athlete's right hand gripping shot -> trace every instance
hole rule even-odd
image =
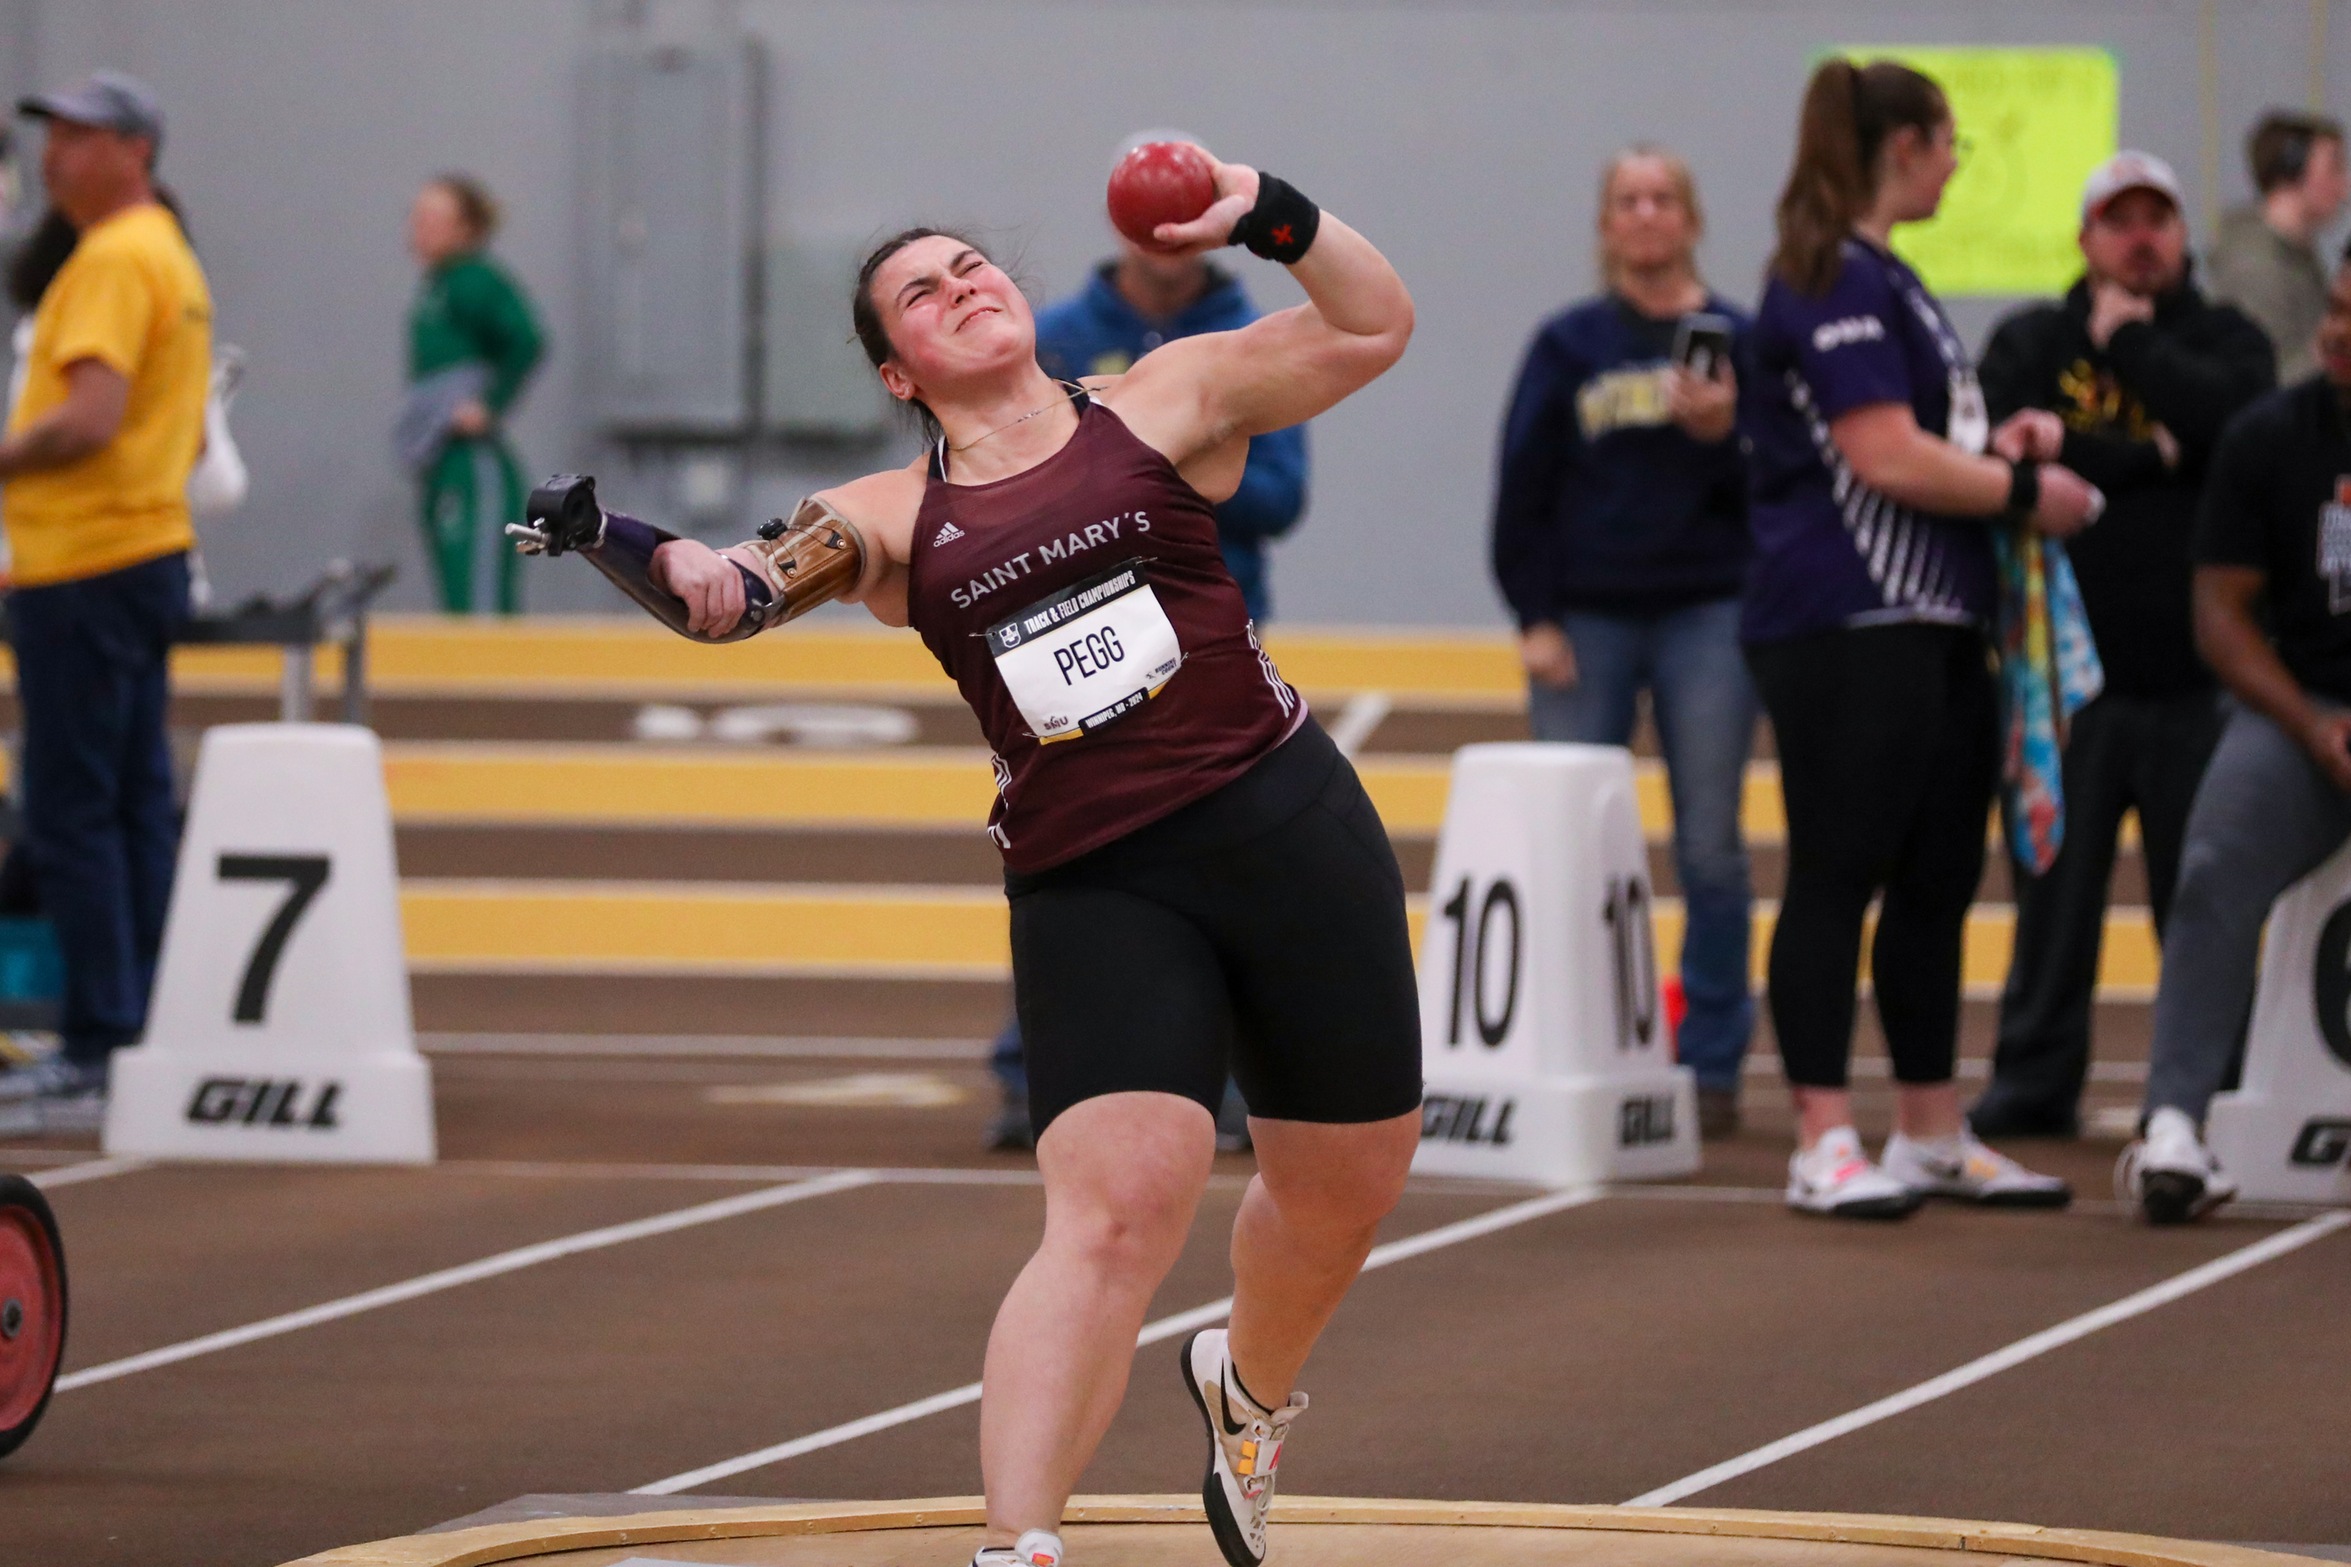
[[[1420,1038],[1402,878],[1379,817],[1355,773],[1263,652],[1219,550],[1213,506],[1238,485],[1250,437],[1317,417],[1396,363],[1413,332],[1413,301],[1372,244],[1277,178],[1185,148],[1142,153],[1213,176],[1205,211],[1149,230],[1156,247],[1180,256],[1237,244],[1289,268],[1308,300],[1241,329],[1169,341],[1119,376],[1057,384],[1038,366],[1030,303],[981,248],[950,232],[909,228],[866,258],[851,307],[857,334],[888,391],[920,412],[932,445],[923,461],[819,493],[756,541],[719,552],[599,508],[587,481],[563,479],[534,496],[523,548],[582,555],[675,630],[711,642],[751,635],[836,597],[919,633],[978,716],[993,749],[999,793],[988,828],[1005,861],[1017,1010],[1029,1053],[1030,1109],[1047,1199],[1044,1238],[999,1308],[986,1356],[980,1438],[989,1522],[979,1567],[1057,1567],[1062,1510],[1121,1402],[1147,1305],[1181,1250],[1213,1162],[1215,1113],[1229,1068],[1249,1103],[1258,1167],[1234,1221],[1231,1325],[1189,1338],[1179,1369],[1210,1436],[1204,1503],[1231,1567],[1258,1567],[1282,1448],[1307,1401],[1294,1382],[1400,1193],[1419,1136]]]

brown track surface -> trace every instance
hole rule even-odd
[[[627,1242],[63,1394],[28,1446],[0,1464],[0,1567],[263,1567],[341,1543],[413,1531],[527,1492],[613,1492],[957,1387],[976,1376],[995,1302],[1034,1244],[1042,1209],[1029,1158],[982,1151],[994,1090],[979,1056],[1010,1001],[1003,983],[425,973],[413,979],[414,1016],[433,1055],[444,1164],[426,1170],[153,1167],[55,1188],[76,1287],[69,1372],[540,1242],[770,1186],[811,1165],[937,1171]],[[1697,1182],[1609,1198],[1395,1264],[1363,1280],[1308,1372],[1317,1403],[1284,1467],[1289,1492],[1611,1503],[1869,1402],[2276,1231],[2276,1215],[2155,1233],[2125,1223],[2106,1200],[2111,1138],[2016,1150],[2074,1181],[2084,1201],[2062,1216],[1933,1210],[1900,1227],[1798,1220],[1777,1205],[1791,1120],[1762,1029],[1742,1135],[1710,1149]],[[1701,1494],[1697,1503],[1998,1518],[2219,1539],[2351,1541],[2341,1412],[2351,1405],[2351,1231],[1916,1410]],[[407,876],[994,883],[997,863],[979,834],[404,828],[399,840]],[[727,1496],[905,1497],[976,1491],[976,1412],[965,1406],[714,1483]],[[1085,1490],[1182,1491],[1198,1476],[1200,1436],[1161,1343],[1147,1351]],[[625,740],[636,702],[384,697],[375,718],[388,738]],[[1227,1155],[1155,1314],[1211,1302],[1229,1288],[1224,1236],[1250,1162]],[[1392,714],[1372,749],[1432,753],[1524,732],[1511,715],[1426,708]],[[2093,1109],[2132,1104],[2149,1009],[2104,1003]],[[1417,1182],[1387,1232],[1400,1237],[1499,1208],[1524,1192]],[[1865,1004],[1855,1089],[1866,1129],[1888,1119],[1882,1048]],[[809,1087],[877,1076],[934,1103],[855,1107],[806,1102]],[[267,699],[183,696],[181,726],[272,716]],[[92,1137],[0,1144],[0,1167],[54,1170]],[[953,707],[914,703],[923,743],[972,743],[970,720]],[[1994,1008],[1977,1000],[1963,1014],[1963,1057],[1989,1055]],[[1399,842],[1408,878],[1425,883],[1431,842]],[[1758,850],[1757,892],[1778,894],[1780,851]],[[2125,857],[2116,901],[2144,897],[2137,856]]]
[[[572,827],[412,824],[397,829],[401,873],[410,877],[483,877],[1001,885],[1000,856],[977,829],[890,831],[673,827]],[[1408,887],[1425,888],[1432,874],[1436,845],[1433,834],[1397,834],[1391,839]],[[2117,908],[2147,903],[2144,860],[2134,848],[2118,854],[2109,900]],[[1784,890],[1786,854],[1779,845],[1750,846],[1751,880],[1757,897],[1778,898]],[[2005,855],[1988,851],[1978,901],[2010,902],[2012,877]],[[1659,896],[1681,895],[1671,847],[1653,843],[1647,853],[1652,882]]]
[[[619,742],[633,739],[632,722],[646,704],[642,701],[536,695],[450,697],[377,693],[369,703],[369,724],[387,740],[450,740],[568,742]],[[1370,750],[1445,753],[1467,743],[1528,738],[1523,715],[1479,709],[1418,708],[1399,705],[1372,735]],[[919,728],[909,744],[967,746],[985,743],[975,718],[951,698],[932,701],[817,698],[816,706],[844,700],[852,705],[896,707],[913,715]],[[221,723],[270,721],[280,716],[276,696],[182,693],[174,697],[170,718],[175,728],[194,730]],[[685,707],[705,718],[727,709],[770,705],[760,698],[725,702],[688,698],[665,704]],[[14,729],[18,722],[13,693],[0,693],[0,729]],[[317,698],[317,717],[340,717],[339,694],[329,690]],[[1642,754],[1655,754],[1654,735],[1645,730],[1635,741]],[[1335,721],[1339,705],[1325,703],[1324,721]],[[777,696],[776,701],[807,702],[808,698]],[[1771,755],[1766,736],[1756,754]]]
[[[410,824],[397,829],[397,859],[404,878],[458,877],[704,881],[964,884],[1002,886],[1001,855],[977,827],[922,831],[777,830],[676,827],[634,828]]]
[[[993,1036],[1011,1004],[1008,982],[914,981],[815,978],[637,977],[602,975],[544,975],[422,974],[411,979],[416,1025],[422,1031],[462,1033],[606,1033],[672,1035],[951,1037]]]
[[[345,1541],[413,1530],[524,1491],[615,1491],[959,1385],[975,1375],[993,1304],[1035,1238],[1040,1197],[1033,1185],[925,1185],[851,1191],[603,1250],[63,1395],[32,1443],[0,1468],[0,1561],[265,1565]],[[2248,1242],[2276,1226],[2254,1218],[2158,1233],[2124,1223],[2101,1199],[2112,1143],[2038,1145],[2029,1156],[2075,1180],[2086,1202],[2058,1217],[1934,1210],[1901,1227],[1844,1226],[1785,1215],[1770,1198],[1785,1151],[1785,1096],[1758,1085],[1748,1133],[1710,1150],[1706,1183],[1757,1191],[1624,1196],[1500,1232],[1366,1276],[1312,1367],[1317,1406],[1284,1470],[1298,1493],[1616,1501],[1913,1383]],[[973,1062],[444,1055],[437,1059],[445,1164],[425,1171],[164,1167],[57,1190],[77,1287],[71,1370],[530,1243],[685,1206],[785,1178],[659,1179],[718,1164],[960,1166],[1020,1179],[1027,1159],[977,1151],[991,1096]],[[2334,1429],[2351,1390],[2351,1233],[2341,1235],[1940,1402],[1707,1493],[1705,1504],[1928,1513],[2234,1539],[2351,1539]],[[975,1416],[961,1408],[711,1486],[729,1495],[887,1497],[975,1490]],[[1160,1346],[1149,1349],[1087,1489],[1176,1489],[1194,1471],[1199,1437]],[[880,1071],[926,1073],[964,1094],[932,1110],[713,1103],[711,1091]],[[1224,1158],[1189,1249],[1154,1311],[1178,1310],[1224,1293],[1223,1235],[1247,1160]],[[1404,1235],[1505,1204],[1507,1191],[1419,1185],[1388,1229]],[[1883,1121],[1884,1092],[1863,1085],[1864,1124]]]

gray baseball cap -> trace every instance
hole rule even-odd
[[[73,87],[20,99],[16,112],[29,117],[66,120],[73,123],[110,129],[122,134],[149,138],[160,150],[164,128],[163,110],[152,88],[134,76],[114,70],[99,70]]]

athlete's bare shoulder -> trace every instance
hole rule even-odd
[[[817,497],[832,506],[878,544],[889,559],[900,562],[909,559],[912,533],[927,483],[923,458],[918,457],[906,467],[868,475],[816,493]]]

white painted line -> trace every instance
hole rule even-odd
[[[753,1037],[726,1035],[426,1033],[417,1035],[420,1049],[428,1055],[493,1055],[579,1057],[645,1057],[690,1056],[761,1058],[837,1058],[985,1060],[993,1041],[979,1038],[803,1037]]]
[[[37,1187],[46,1191],[150,1168],[151,1162],[143,1159],[125,1158],[97,1158],[55,1169],[30,1174],[27,1178]]]
[[[2351,1212],[2340,1211],[2313,1218],[2125,1297],[2020,1340],[1920,1384],[1629,1499],[1626,1507],[1661,1507],[1916,1408],[2122,1322],[2144,1314],[2292,1252],[2351,1225]]]
[[[2089,1071],[2089,1082],[2132,1085],[2146,1082],[2149,1064],[2143,1061],[2092,1062]],[[1784,1076],[1781,1059],[1772,1052],[1751,1052],[1742,1063],[1742,1076],[1778,1081]],[[1866,1080],[1891,1080],[1890,1063],[1881,1055],[1856,1055],[1849,1068],[1851,1078]],[[1955,1061],[1955,1075],[1959,1080],[1984,1081],[1991,1077],[1991,1058],[1962,1057]]]
[[[419,1033],[418,1046],[428,1056],[562,1058],[856,1059],[985,1061],[993,1040],[973,1037],[928,1038],[841,1036],[763,1037],[759,1036],[543,1033]],[[2146,1081],[2146,1062],[2093,1062],[2089,1080],[2100,1083],[2137,1084]],[[1745,1058],[1742,1075],[1777,1082],[1783,1068],[1776,1054],[1758,1051]],[[1881,1056],[1858,1056],[1851,1066],[1856,1079],[1888,1079],[1891,1071]],[[1962,1058],[1956,1062],[1956,1076],[1967,1081],[1989,1079],[1990,1058]],[[8,1157],[30,1159],[53,1156],[49,1150],[8,1150]],[[60,1152],[53,1157],[82,1157]]]
[[[62,1393],[114,1380],[360,1314],[575,1255],[669,1233],[875,1183],[874,1175],[863,1171],[842,1171],[800,1182],[739,1195],[531,1245],[267,1319],[97,1365],[57,1379],[55,1390]]]
[[[1351,759],[1357,755],[1392,710],[1392,700],[1384,691],[1366,690],[1357,693],[1347,701],[1329,731],[1333,743],[1342,754]]]
[[[946,1072],[969,1084],[984,1067],[983,1061],[837,1060],[822,1064],[801,1061],[705,1060],[478,1056],[440,1059],[439,1069],[451,1080],[469,1083],[590,1084],[657,1084],[750,1087],[778,1087],[839,1080],[844,1075],[901,1078],[918,1077],[937,1082],[947,1081]],[[879,1072],[885,1064],[929,1070]]]
[[[1044,1178],[1033,1165],[954,1167],[863,1167],[782,1165],[442,1159],[433,1169],[529,1179],[652,1180],[758,1183],[805,1179],[847,1168],[859,1168],[883,1184],[1038,1187]],[[1723,1204],[1778,1205],[1786,1200],[1782,1188],[1657,1183],[1613,1185],[1604,1190],[1608,1197]],[[1407,1186],[1411,1194],[1424,1197],[1463,1198],[1525,1196],[1544,1192],[1530,1183],[1459,1177],[1414,1177]],[[2304,1218],[2315,1209],[2239,1204],[2230,1207],[2231,1216]],[[1210,1176],[1209,1190],[1238,1189],[1247,1186],[1251,1175],[1235,1171]],[[2077,1201],[2072,1211],[2080,1212],[2101,1206]]]
[[[805,1179],[833,1174],[852,1167],[745,1164],[682,1164],[498,1160],[443,1160],[436,1168],[472,1174],[541,1179],[664,1180],[757,1183]],[[1032,1165],[1007,1168],[854,1167],[856,1171],[884,1184],[1037,1186],[1043,1177]],[[1212,1176],[1211,1183],[1245,1184],[1246,1176]]]
[[[978,1402],[983,1384],[975,1381],[910,1403],[634,1488],[630,1494],[670,1495]],[[1587,1187],[1554,1192],[1375,1247],[1365,1261],[1366,1272],[1602,1199],[1605,1190]],[[1222,1320],[1233,1306],[1230,1296],[1146,1324],[1136,1338],[1138,1349]]]
[[[1755,1205],[1784,1205],[1786,1201],[1785,1189],[1777,1187],[1737,1187],[1694,1184],[1659,1184],[1611,1186],[1609,1196],[1650,1201]]]
[[[688,1164],[545,1161],[442,1160],[434,1169],[527,1179],[660,1180],[746,1184],[808,1179],[852,1167],[751,1164]],[[901,1185],[1035,1187],[1042,1184],[1042,1174],[1029,1164],[1006,1167],[858,1167],[880,1183]],[[1670,1203],[1761,1206],[1784,1205],[1785,1195],[1780,1187],[1743,1187],[1672,1183],[1627,1184],[1606,1187],[1607,1197]],[[1530,1191],[1529,1183],[1458,1177],[1415,1177],[1407,1191],[1421,1197],[1470,1198],[1522,1195]],[[2238,1200],[2228,1207],[2229,1219],[2289,1223],[2332,1210],[2322,1205]],[[2129,1214],[2136,1210],[2115,1201],[2077,1198],[2067,1211],[2078,1218]],[[1238,1171],[1211,1175],[1209,1190],[1243,1190],[1252,1177]]]

